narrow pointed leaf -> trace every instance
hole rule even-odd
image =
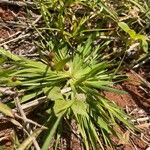
[[[0,112],[1,112],[7,116],[12,117],[13,119],[14,116],[12,111],[7,105],[2,103],[1,101],[0,104]]]

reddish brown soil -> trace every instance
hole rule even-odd
[[[114,93],[106,92],[104,93],[107,98],[113,101],[119,106],[120,106],[132,117],[136,120],[148,117],[150,114],[150,91],[147,87],[143,86],[139,78],[134,75],[131,72],[127,71],[125,73],[129,78],[129,80],[122,83],[114,86],[116,88],[124,90],[128,92],[128,94],[120,95]],[[10,21],[12,21],[17,22],[18,18],[19,17],[20,17],[22,21],[27,21],[26,18],[26,14],[22,8],[13,9],[10,7],[1,5],[0,8],[0,20],[3,24],[4,25],[0,27],[0,42],[7,39],[11,35],[17,32],[18,31],[23,31],[23,28],[19,27],[14,27],[12,26]],[[143,121],[135,121],[135,126],[141,128],[142,132],[137,134],[138,135],[134,135],[130,133],[130,139],[129,143],[125,144],[123,144],[118,141],[116,141],[116,149],[121,150],[146,150],[150,144],[150,120],[147,120]],[[11,134],[13,130],[13,126],[7,122],[0,120],[0,140],[2,136],[6,138],[0,141],[0,145],[4,145],[6,149],[13,149],[12,146],[12,138]],[[7,45],[12,50],[19,51],[18,54],[23,53],[29,49],[33,46],[31,43],[27,42],[24,43],[16,46],[16,43],[10,43]],[[68,139],[72,140],[70,149],[74,150],[77,150],[82,149],[80,145],[81,143],[77,139],[74,134],[73,134],[71,139],[69,138],[64,139],[63,143],[64,142],[66,143]],[[139,70],[139,75],[143,77],[149,81],[150,79],[150,73],[147,71]],[[63,148],[65,149],[69,149],[70,148]],[[64,146],[65,147],[65,143]]]
[[[0,5],[0,24],[1,22],[0,31],[0,46],[2,43],[4,48],[12,51],[17,54],[24,55],[29,53],[33,53],[30,51],[34,46],[33,42],[32,44],[32,39],[34,39],[34,35],[33,33],[25,38],[21,38],[18,40],[13,41],[9,42],[11,40],[13,40],[19,36],[22,36],[22,33],[28,28],[30,20],[27,19],[27,16],[26,9],[21,7],[16,6],[12,6]],[[29,34],[29,31],[28,31],[24,33],[24,35]],[[5,42],[8,42],[8,43],[4,44]],[[30,33],[32,32],[31,30]],[[14,37],[11,37],[12,36]]]
[[[128,94],[121,95],[115,94],[117,93],[105,92],[105,96],[110,100],[114,101],[117,105],[122,107],[130,116],[138,120],[138,119],[143,118],[149,117],[150,113],[150,96],[149,89],[145,88],[147,87],[139,88],[142,87],[142,83],[141,83],[140,79],[130,72],[129,72],[127,73],[126,73],[129,79],[129,80],[122,83],[123,84],[116,85],[113,87],[119,89],[124,90],[128,92]],[[136,136],[132,135],[130,137],[130,144],[120,145],[118,145],[119,149],[128,150],[136,150],[134,149],[142,150],[146,150],[146,149],[150,143],[150,121],[148,118],[147,120],[135,123],[135,126],[140,128],[141,129],[141,133],[137,134]],[[147,78],[147,73],[139,72],[139,75],[144,76],[142,77]],[[143,139],[142,137],[143,135]]]
[[[0,137],[1,141],[0,139],[0,145],[2,145],[4,149],[11,150],[13,150],[13,134],[12,136],[13,132],[13,126],[10,122],[2,120],[0,120]]]
[[[122,84],[116,85],[115,84],[115,88],[116,88],[127,91],[129,93],[127,94],[119,95],[114,93],[106,92],[105,93],[106,97],[111,100],[112,100],[118,104],[120,106],[124,108],[127,106],[131,108],[132,106],[133,108],[138,107],[144,109],[146,111],[148,111],[150,108],[150,98],[149,91],[147,94],[144,90],[144,88],[140,88],[140,87],[142,83],[138,77],[137,77],[133,74],[129,72],[130,73],[126,73],[127,77],[128,75],[128,81],[123,82]],[[145,89],[146,91],[146,88]],[[147,90],[148,92],[148,89]]]

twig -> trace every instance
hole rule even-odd
[[[21,35],[20,36],[5,42],[1,44],[0,43],[0,47],[5,45],[11,42],[14,42],[20,39],[27,37],[28,37],[32,34],[27,33],[29,34]]]
[[[144,143],[149,144],[144,138],[145,138],[144,134],[142,132],[141,134],[141,138],[140,138]]]
[[[0,93],[8,95],[13,95],[17,93],[15,92],[10,90],[10,88],[6,88],[0,87]]]
[[[132,145],[134,146],[135,150],[138,150],[137,146],[135,145],[133,140],[130,140]]]
[[[26,109],[29,109],[35,107],[40,104],[44,103],[46,99],[46,96],[44,96],[39,98],[38,98],[34,100],[24,104],[23,103],[21,107],[23,110],[24,111],[26,112]],[[13,108],[13,112],[17,112],[17,111],[16,107],[14,110]]]
[[[30,125],[31,124],[27,123],[27,118],[23,110],[18,97],[16,97],[15,100],[16,107],[17,107],[20,113],[23,118],[24,123],[26,124],[26,127],[30,134],[32,133],[32,128],[31,130]],[[35,145],[36,150],[41,150],[38,144],[38,143],[34,137],[33,137],[32,141],[33,140],[34,147]]]
[[[30,6],[28,7],[34,6],[36,5],[32,2],[28,2],[16,1],[4,0],[0,0],[0,4],[14,5],[20,6],[21,7]]]
[[[20,55],[20,56],[33,57],[38,57],[40,55],[38,54],[23,54],[25,55]]]
[[[5,42],[6,40],[10,40],[9,39],[14,37],[21,33],[21,31],[20,31],[16,32],[16,33],[11,35],[7,38],[6,38],[1,41],[0,42],[1,43]]]
[[[139,43],[135,43],[133,44],[129,47],[130,48],[125,51],[128,52],[128,53],[133,50],[141,44]]]
[[[32,34],[28,33],[27,35],[26,33],[31,27],[32,29],[32,25],[33,26],[41,19],[42,15],[39,15],[37,19],[34,21],[33,22],[33,23],[28,26],[25,30],[25,31],[22,32],[21,35],[15,38],[0,44],[0,47],[5,45],[11,42],[15,42],[19,40],[20,39],[28,37]]]
[[[131,70],[131,73],[138,77],[149,89],[150,87],[150,83],[139,75],[139,73],[138,75],[135,71]]]
[[[150,117],[145,117],[143,118],[139,118],[135,120],[136,119],[130,120],[133,122],[141,122],[150,120]]]
[[[38,123],[33,121],[33,120],[26,118],[26,122],[30,123],[43,129],[47,129],[48,128],[44,126],[39,124]],[[24,118],[20,116],[16,113],[14,115],[16,118],[24,120]]]
[[[150,60],[150,55],[149,54],[147,55],[143,58],[144,60],[140,62],[139,63],[134,65],[133,68],[134,69],[135,69],[141,66],[146,63],[146,62]]]
[[[4,137],[0,137],[0,142],[4,141],[2,140],[7,140],[9,138],[5,136]]]
[[[132,110],[129,114],[130,115],[134,114],[139,110],[136,108]]]

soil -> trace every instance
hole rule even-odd
[[[142,83],[141,83],[140,79],[130,72],[126,72],[127,76],[128,76],[129,80],[124,82],[121,84],[115,85],[114,88],[115,88],[127,91],[129,93],[127,94],[120,95],[113,93],[109,92],[105,92],[105,96],[110,100],[111,100],[126,111],[133,119],[135,124],[135,126],[140,128],[142,132],[138,134],[135,136],[130,136],[130,140],[128,144],[118,145],[119,149],[128,150],[137,150],[135,149],[142,150],[146,150],[148,147],[150,143],[150,117],[149,119],[150,113],[150,96],[149,89],[142,87]],[[142,75],[140,71],[137,73],[145,78],[147,78],[147,74],[143,72],[142,71]]]
[[[140,128],[141,132],[135,135],[132,133],[129,134],[125,132],[123,135],[131,137],[128,143],[124,143],[120,141],[115,140],[116,149],[121,150],[147,150],[150,145],[150,91],[148,87],[143,84],[139,77],[138,77],[130,70],[125,70],[124,72],[129,78],[128,80],[120,84],[114,85],[114,88],[122,89],[128,92],[128,94],[120,95],[114,93],[106,92],[104,94],[107,98],[111,100],[127,112],[133,119],[132,119],[136,126]],[[22,55],[29,57],[35,57],[34,55],[36,51],[34,44],[32,41],[36,39],[36,35],[32,34],[32,37],[28,36],[27,38],[22,38],[16,41],[8,42],[8,41],[20,36],[21,33],[27,29],[29,25],[29,21],[27,18],[27,13],[25,8],[20,7],[16,6],[15,7],[8,5],[10,6],[0,4],[0,46],[10,50],[17,54]],[[13,150],[13,136],[14,126],[9,122],[4,120],[0,120],[0,145],[5,147],[5,149]],[[71,138],[71,148],[65,146],[65,144],[63,149],[67,149],[78,150],[83,149],[82,143],[80,143],[76,136],[73,134]],[[142,67],[138,70],[136,70],[136,73],[148,81],[150,81],[150,74],[149,70],[148,65],[144,64],[146,65],[142,69]],[[63,143],[68,143],[66,136],[62,142]],[[38,14],[34,14],[31,18],[33,21],[37,15]],[[27,31],[25,34],[32,32],[32,30]],[[11,38],[12,34],[14,36]],[[2,43],[6,42],[6,44]]]

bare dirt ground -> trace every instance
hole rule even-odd
[[[130,150],[146,150],[150,144],[150,119],[150,96],[149,89],[145,87],[143,87],[140,79],[137,75],[136,73],[130,71],[126,73],[129,78],[129,80],[120,84],[116,86],[118,89],[122,89],[128,92],[128,94],[120,95],[114,93],[106,92],[105,91],[105,96],[109,99],[113,101],[118,105],[122,107],[132,118],[132,120],[135,124],[135,126],[141,129],[141,133],[138,134],[134,136],[132,134],[130,137],[130,144],[124,144],[119,146],[119,149]],[[141,75],[139,76],[145,78],[149,77],[148,73],[142,71],[138,71],[138,75]],[[124,134],[126,137],[127,132],[125,132]]]
[[[150,87],[147,87],[143,82],[142,78],[150,82],[150,69],[148,64],[146,64],[135,71],[129,70],[125,70],[124,72],[129,78],[129,80],[115,86],[116,87],[124,90],[128,92],[128,94],[120,95],[108,92],[105,92],[105,96],[109,99],[113,101],[118,105],[122,107],[132,118],[132,121],[136,124],[134,125],[141,129],[141,132],[135,135],[127,130],[123,135],[130,138],[128,145],[121,141],[113,140],[116,145],[116,149],[121,150],[150,150]],[[10,50],[15,53],[24,56],[32,58],[37,56],[35,47],[33,41],[36,40],[37,36],[30,27],[31,23],[38,19],[39,15],[32,12],[30,12],[30,20],[26,18],[28,18],[28,14],[25,7],[21,7],[14,5],[4,5],[0,4],[0,47],[4,47],[6,49]],[[0,120],[0,145],[5,146],[5,148],[9,150],[13,150],[13,143],[12,143],[14,135],[17,131],[15,130],[13,125],[6,120]],[[72,137],[72,150],[77,150],[81,149],[80,144],[74,135]],[[67,147],[63,149],[71,149]]]

